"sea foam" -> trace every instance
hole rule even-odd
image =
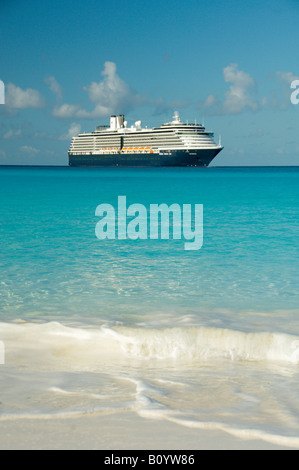
[[[6,347],[7,362],[17,361],[38,364],[39,361],[44,364],[48,362],[55,368],[55,363],[59,369],[66,365],[77,368],[89,368],[93,365],[100,367],[102,363],[116,362],[128,359],[135,360],[167,360],[189,362],[219,358],[235,361],[279,361],[297,365],[299,361],[299,337],[288,334],[276,332],[244,332],[221,328],[199,327],[178,327],[159,329],[139,327],[117,326],[112,327],[103,326],[96,328],[72,327],[66,326],[58,322],[51,322],[42,324],[27,323],[19,324],[0,323],[0,337]]]

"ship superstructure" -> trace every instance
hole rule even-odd
[[[173,121],[156,128],[142,128],[141,121],[137,121],[134,126],[129,127],[123,115],[110,117],[110,126],[98,126],[94,132],[80,134],[72,139],[69,154],[69,165],[74,166],[133,166],[150,167],[173,166],[207,166],[223,148],[220,142],[217,146],[214,141],[214,134],[205,130],[204,125],[184,123],[180,120],[179,114],[175,112]]]

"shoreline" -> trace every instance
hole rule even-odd
[[[0,427],[0,450],[105,450],[109,451],[122,450],[177,450],[192,450],[196,451],[207,450],[291,450],[291,447],[273,444],[260,440],[247,440],[235,437],[223,431],[189,429],[167,421],[145,420],[131,412],[114,415],[92,415],[81,417],[74,417],[67,419],[58,418],[44,419],[19,419],[15,421],[8,421]]]

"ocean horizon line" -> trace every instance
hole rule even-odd
[[[299,165],[223,165],[215,166],[211,165],[208,167],[193,167],[189,169],[193,171],[196,170],[207,170],[213,168],[299,168]],[[102,168],[106,170],[108,167],[72,167],[68,165],[13,165],[15,164],[8,165],[4,165],[0,164],[0,168],[11,168],[15,167],[16,168],[59,168],[82,169],[84,168],[93,170]],[[110,166],[111,170],[116,169],[139,169],[143,170],[146,167],[111,167]],[[160,167],[151,167],[150,170],[156,170],[158,169],[164,172],[165,168]],[[167,170],[174,169],[182,169],[181,167],[168,167]],[[187,168],[189,167],[184,167],[184,169]]]

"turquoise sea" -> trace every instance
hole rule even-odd
[[[60,167],[0,167],[1,216],[0,221],[0,339],[5,347],[5,364],[0,365],[0,422],[35,417],[83,415],[87,413],[122,413],[129,410],[143,419],[172,422],[182,430],[187,427],[195,433],[200,429],[218,429],[242,439],[261,439],[266,443],[299,448],[299,306],[298,302],[299,190],[299,167],[284,167],[153,169],[80,169]],[[148,208],[153,204],[203,204],[203,247],[197,251],[185,251],[183,240],[118,240],[100,240],[95,236],[97,206],[105,202],[117,208],[118,196],[126,196],[128,205],[138,203]]]

